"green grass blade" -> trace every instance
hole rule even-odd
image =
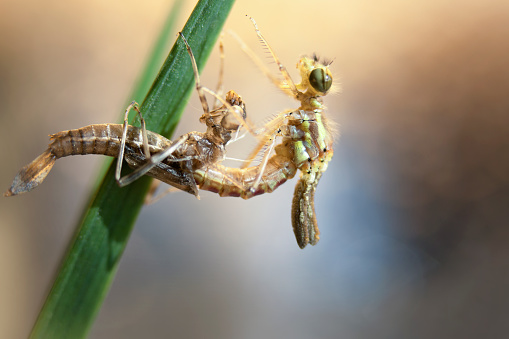
[[[119,260],[124,249],[150,184],[150,178],[143,178],[124,188],[119,188],[114,179],[114,162],[109,168],[101,184],[92,197],[90,203],[85,210],[77,231],[58,273],[56,279],[31,333],[31,338],[81,338],[86,336],[108,290],[116,271]],[[184,44],[178,39],[167,58],[141,106],[149,130],[168,136],[172,135],[194,85],[192,69]],[[200,0],[182,31],[190,43],[200,68],[203,66],[214,45],[229,12],[235,0]],[[168,227],[177,226],[169,224]]]
[[[137,80],[131,95],[129,96],[128,101],[125,106],[127,107],[130,102],[133,101],[141,102],[149,90],[160,69],[162,63],[169,52],[170,42],[174,39],[176,32],[174,28],[177,18],[180,13],[184,0],[176,0],[171,9],[159,36],[154,46],[144,69]],[[109,167],[114,159],[110,158],[106,158],[100,171],[92,190],[96,191],[101,183]],[[132,125],[136,118],[135,113],[130,116],[129,121]],[[123,123],[123,115],[119,117],[118,123]]]
[[[130,98],[129,97],[129,102],[133,100],[141,102],[149,90],[160,69],[165,57],[168,55],[170,49],[169,46],[170,42],[173,41],[176,31],[174,31],[174,27],[181,10],[184,0],[176,0],[171,9],[167,19],[157,40],[154,46],[151,54],[141,75],[137,81]]]

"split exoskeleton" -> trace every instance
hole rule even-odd
[[[332,78],[327,62],[322,62],[316,57],[303,57],[297,65],[302,79],[299,84],[295,84],[260,32],[255,22],[251,19],[259,38],[271,53],[284,80],[272,76],[263,65],[261,70],[283,91],[300,102],[299,109],[282,112],[261,128],[256,128],[246,120],[245,105],[241,97],[233,91],[228,92],[225,99],[201,85],[195,60],[190,47],[181,33],[192,62],[197,88],[204,112],[200,120],[208,126],[206,132],[190,132],[173,141],[147,130],[137,104],[133,102],[126,111],[123,125],[113,124],[92,125],[78,129],[60,132],[51,136],[52,142],[44,153],[19,171],[5,197],[29,191],[42,182],[58,158],[78,154],[100,154],[117,157],[116,179],[120,186],[124,186],[144,175],[148,175],[179,189],[198,196],[198,189],[215,192],[222,196],[237,196],[247,199],[260,194],[271,192],[287,180],[293,178],[299,169],[302,173],[295,189],[292,207],[292,224],[299,247],[303,248],[308,244],[314,245],[319,241],[319,235],[314,206],[314,196],[317,184],[333,154],[333,132],[323,112],[324,108],[321,98],[331,90]],[[220,163],[226,158],[226,145],[237,137],[242,126],[259,140],[259,145],[253,150],[242,168],[226,167]],[[127,125],[127,115],[132,107],[140,116],[141,128]],[[121,179],[120,171],[124,159],[134,171]],[[214,95],[217,105],[210,111],[204,92]],[[243,47],[257,64],[262,65],[252,52]],[[248,166],[260,154],[262,158],[258,165]]]

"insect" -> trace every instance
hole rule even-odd
[[[245,120],[246,116],[245,106],[240,96],[230,90],[224,100],[211,90],[201,86],[196,64],[190,46],[182,35],[192,62],[197,88],[204,112],[200,120],[207,125],[206,133],[192,132],[182,136],[173,143],[160,135],[146,130],[138,105],[134,102],[127,108],[123,125],[108,124],[87,126],[81,129],[61,132],[51,136],[53,141],[45,152],[19,172],[6,196],[28,192],[42,182],[57,159],[64,156],[79,154],[101,154],[117,157],[116,179],[121,186],[126,185],[146,174],[198,197],[198,188],[218,193],[222,196],[239,196],[245,199],[264,193],[270,193],[301,170],[301,177],[296,186],[292,206],[292,224],[299,247],[303,248],[308,244],[314,245],[320,240],[314,206],[314,194],[319,180],[332,156],[333,132],[330,124],[322,113],[324,109],[321,98],[331,90],[332,76],[328,68],[329,62],[322,62],[315,56],[302,58],[297,65],[302,77],[300,84],[295,84],[260,32],[255,21],[251,18],[258,37],[270,52],[283,76],[283,81],[275,77],[262,66],[262,71],[283,91],[300,102],[299,109],[286,111],[277,115],[266,125],[257,129]],[[261,140],[241,169],[220,165],[225,158],[225,146],[242,126]],[[131,108],[140,116],[141,128],[127,125],[127,116]],[[209,111],[204,92],[211,93],[222,106]],[[130,175],[119,178],[123,158],[134,170]],[[247,167],[260,152],[264,155],[259,165]],[[258,65],[262,65],[252,52],[248,51]]]
[[[269,78],[275,84],[288,95],[300,102],[300,107],[277,114],[271,121],[261,128],[251,131],[262,139],[253,151],[242,168],[228,168],[219,164],[213,167],[205,167],[194,170],[195,179],[201,189],[217,192],[222,196],[238,196],[247,199],[259,194],[271,192],[288,179],[293,178],[298,170],[302,172],[295,188],[291,213],[292,225],[299,247],[303,248],[308,244],[314,245],[320,240],[314,205],[314,195],[319,181],[333,155],[333,146],[335,130],[333,123],[329,122],[324,114],[324,106],[321,98],[330,92],[332,85],[332,76],[328,67],[331,62],[321,61],[315,56],[301,58],[297,64],[301,77],[301,82],[295,85],[287,70],[279,60],[261,33],[254,19],[250,18],[261,42],[271,54],[284,80],[273,76],[251,50],[241,43],[242,47]],[[260,165],[247,167],[261,151],[265,149]],[[275,145],[278,139],[282,142]]]
[[[246,116],[244,104],[241,97],[233,91],[228,92],[225,99],[220,98],[218,94],[202,86],[200,82],[197,66],[190,48],[186,41],[195,76],[196,86],[204,112],[199,120],[207,125],[206,133],[191,132],[182,136],[173,142],[156,133],[147,130],[137,102],[132,102],[125,111],[124,124],[96,124],[77,129],[59,132],[50,136],[51,142],[46,151],[29,164],[22,168],[15,177],[11,187],[3,196],[12,196],[30,191],[43,182],[58,158],[73,155],[100,154],[118,158],[115,176],[119,185],[124,186],[146,174],[179,189],[199,197],[197,185],[194,176],[194,170],[204,166],[211,167],[225,159],[225,146],[239,130]],[[127,119],[131,108],[140,116],[141,128],[128,125]],[[204,92],[211,92],[216,98],[216,105],[210,112]],[[122,178],[120,176],[123,158],[134,171]],[[222,107],[216,107],[220,101]]]

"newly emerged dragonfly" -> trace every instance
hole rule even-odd
[[[314,197],[317,185],[321,177],[333,155],[333,145],[335,132],[334,123],[328,121],[324,113],[325,108],[321,98],[331,91],[333,78],[329,69],[330,61],[320,61],[316,55],[301,58],[297,64],[301,77],[301,83],[295,84],[287,71],[261,33],[254,19],[250,18],[261,42],[271,54],[283,78],[282,81],[271,74],[255,54],[241,42],[242,47],[273,83],[291,97],[300,102],[300,108],[281,112],[262,128],[254,129],[254,134],[262,139],[259,144],[252,152],[242,169],[232,169],[219,165],[214,168],[202,168],[195,171],[196,181],[202,181],[206,178],[213,178],[207,189],[214,186],[221,196],[240,196],[245,199],[267,192],[271,192],[286,180],[294,177],[298,169],[302,172],[295,188],[291,213],[292,225],[299,247],[303,248],[308,244],[315,245],[319,240],[319,231],[315,214]],[[246,167],[263,151],[263,159],[258,166]],[[235,185],[230,184],[231,178],[235,178]],[[244,184],[240,190],[238,183]],[[282,141],[276,145],[277,140]]]
[[[294,83],[287,70],[278,59],[273,50],[262,35],[254,19],[250,18],[261,42],[270,52],[283,78],[282,81],[270,75],[269,71],[263,70],[274,83],[288,95],[300,102],[300,108],[287,111],[277,114],[261,131],[265,138],[253,152],[249,160],[253,159],[260,149],[267,146],[270,151],[273,147],[277,153],[286,155],[301,172],[299,180],[295,188],[291,214],[292,224],[299,247],[303,248],[308,244],[314,245],[318,242],[320,234],[315,213],[314,198],[316,187],[321,177],[333,155],[333,146],[335,131],[335,124],[329,121],[324,114],[325,107],[321,98],[331,92],[333,81],[332,75],[328,67],[332,62],[326,60],[322,61],[315,55],[301,58],[297,64],[302,81],[298,84]],[[274,147],[277,138],[282,138],[281,144]],[[257,64],[262,65],[258,60]]]

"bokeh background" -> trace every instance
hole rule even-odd
[[[331,69],[342,92],[325,98],[329,117],[340,124],[341,136],[335,147],[335,155],[317,190],[316,207],[322,238],[317,246],[299,250],[290,226],[290,207],[295,179],[273,193],[246,201],[202,192],[200,202],[190,195],[177,192],[143,209],[119,267],[119,271],[91,332],[91,338],[279,338],[506,338],[509,328],[509,69],[509,4],[506,0],[326,1],[237,1],[225,26],[240,35],[259,55],[264,55],[246,14],[253,16],[277,54],[297,78],[293,66],[301,55],[315,52],[334,60]],[[129,100],[128,96],[172,4],[167,1],[67,1],[3,0],[0,4],[0,136],[2,160],[0,186],[6,190],[16,172],[44,150],[50,133],[95,123],[116,122]],[[0,338],[26,338],[45,298],[103,161],[99,156],[60,159],[44,184],[28,195],[0,200]],[[265,79],[230,36],[226,35],[226,89],[234,89],[244,96],[250,117],[260,124],[277,111],[296,106]],[[197,121],[202,109],[194,94],[176,134],[203,129]],[[216,49],[204,71],[203,82],[213,88],[217,80],[218,54]],[[245,158],[254,140],[233,145],[232,154]],[[188,0],[176,29],[181,29],[195,3]]]

